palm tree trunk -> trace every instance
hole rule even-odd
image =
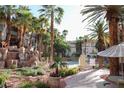
[[[17,35],[18,43],[17,45],[19,49],[19,44],[20,40],[19,42],[20,38],[20,28],[18,27]]]
[[[41,34],[39,34],[38,39],[38,47],[39,55],[39,59],[41,62],[42,52],[42,38]]]
[[[118,32],[118,19],[114,17],[112,17],[109,21],[109,26],[110,40],[110,46],[112,46],[118,44],[118,37],[117,32],[118,34],[117,30]],[[110,58],[110,75],[114,75],[112,76],[116,75],[119,75],[119,62],[118,58]]]
[[[53,61],[54,48],[53,45],[54,47],[54,27],[53,29],[54,25],[54,12],[52,10],[51,15],[51,43],[50,41],[51,45],[50,43],[51,47],[50,58],[50,60],[52,63]]]
[[[99,36],[102,34],[99,34],[98,39],[99,39],[98,42],[98,52],[103,51],[105,48],[104,39],[103,41],[103,36]],[[99,68],[103,68],[103,65],[104,57],[98,56]],[[101,39],[101,37],[102,37],[102,38]]]
[[[56,73],[57,77],[59,73],[59,70],[57,66],[56,68]]]
[[[23,34],[24,30],[23,32],[23,26],[21,26],[20,34],[20,38],[19,47],[21,47],[23,42]]]
[[[8,17],[7,21],[6,25],[7,23],[7,30],[8,32],[6,40],[7,40],[7,45],[9,46],[10,45],[11,35],[11,28],[10,19]]]

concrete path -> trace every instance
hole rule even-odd
[[[116,87],[113,85],[108,85],[104,86],[104,83],[108,83],[108,82],[100,78],[100,76],[105,74],[109,74],[109,70],[105,69],[95,70],[97,69],[89,69],[91,70],[83,71],[82,71],[75,75],[67,77],[66,79],[65,77],[66,87],[67,88],[107,88]]]

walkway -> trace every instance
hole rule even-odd
[[[92,70],[82,71],[75,75],[65,78],[66,86],[66,88],[105,88],[109,87],[107,88],[116,87],[113,85],[109,85],[103,86],[105,85],[103,84],[108,82],[100,78],[100,76],[105,74],[109,74],[109,71],[106,69],[102,69],[98,70],[94,69],[90,69]]]

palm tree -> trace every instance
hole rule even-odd
[[[10,44],[11,34],[11,30],[12,20],[15,13],[15,5],[1,5],[0,8],[0,19],[3,20],[3,23],[4,21],[6,26],[7,24],[7,37],[6,38],[8,45]]]
[[[95,21],[100,18],[106,18],[107,22],[108,20],[109,28],[110,40],[110,44],[111,46],[114,45],[118,44],[118,36],[117,38],[118,34],[117,36],[118,26],[119,18],[121,17],[124,12],[123,13],[124,7],[124,6],[120,5],[89,5],[85,6],[85,9],[82,9],[81,14],[83,15],[87,15],[87,17],[82,21],[88,20],[90,23]],[[119,75],[119,63],[117,58],[111,58],[110,61],[110,75]]]
[[[41,17],[39,18],[33,17],[32,20],[32,31],[36,33],[36,42],[38,50],[40,53],[39,59],[41,59],[41,52],[43,52],[43,38],[42,38],[45,33],[47,30],[49,25],[48,21],[45,17]]]
[[[25,32],[30,29],[30,27],[32,24],[32,16],[31,12],[30,12],[28,7],[26,6],[19,6],[19,9],[18,7],[15,21],[15,25],[20,31],[19,40],[20,38],[19,42],[20,40],[19,45],[19,47],[23,46],[23,40]]]
[[[96,47],[98,50],[98,52],[103,51],[107,46],[105,45],[109,44],[108,39],[109,38],[108,35],[107,31],[108,29],[108,25],[104,23],[106,22],[103,20],[98,20],[97,22],[89,26],[88,31],[92,31],[88,36],[91,38],[89,39],[93,39],[97,40],[97,47]]]
[[[66,41],[66,37],[68,33],[68,30],[63,30],[63,32],[62,32],[65,39]]]
[[[54,60],[55,60],[54,64],[51,65],[51,68],[55,68],[56,70],[55,74],[57,75],[54,75],[58,77],[59,75],[59,69],[62,69],[62,67],[66,67],[66,63],[64,63],[62,62],[62,58],[58,56],[59,57],[55,57]]]
[[[51,21],[51,28],[50,26],[51,32],[51,45],[50,43],[51,47],[51,51],[50,56],[51,61],[53,61],[53,56],[54,52],[53,54],[54,50],[53,46],[54,44],[54,21],[59,24],[60,24],[61,20],[62,16],[63,18],[63,13],[64,13],[63,9],[54,5],[43,5],[41,9],[39,10],[41,14],[41,16],[44,16],[51,20],[50,23]]]
[[[90,31],[91,31],[93,32],[88,35],[90,38],[90,39],[94,39],[97,40],[96,47],[98,50],[98,52],[103,51],[107,46],[109,44],[108,39],[109,38],[107,32],[104,32],[108,30],[108,25],[104,23],[106,22],[103,20],[98,20],[97,22],[91,25],[88,29]],[[99,68],[102,68],[103,66],[103,58],[102,57],[98,57],[99,61]]]

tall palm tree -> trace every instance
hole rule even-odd
[[[97,40],[97,44],[95,45],[98,47],[96,47],[98,50],[98,52],[103,51],[107,46],[105,45],[109,44],[108,39],[109,37],[107,32],[108,30],[108,25],[104,23],[106,22],[103,20],[98,20],[97,22],[89,26],[88,31],[92,31],[88,36],[91,38],[89,39],[93,39]]]
[[[51,28],[50,26],[51,32],[51,45],[50,43],[51,47],[51,51],[50,56],[51,61],[53,61],[53,56],[54,52],[53,54],[54,50],[54,46],[53,48],[54,42],[54,21],[59,24],[60,24],[61,20],[63,16],[64,10],[61,8],[54,5],[43,5],[41,9],[39,10],[41,14],[41,16],[44,16],[48,18],[49,20],[50,18]]]
[[[98,20],[97,22],[91,25],[88,29],[89,31],[93,31],[88,35],[90,38],[90,39],[94,39],[97,40],[96,45],[97,50],[98,48],[98,52],[103,51],[107,46],[109,44],[108,39],[109,37],[107,32],[106,32],[108,29],[108,25],[104,23],[106,22],[103,20]],[[103,58],[102,57],[98,57],[99,61],[99,67],[102,68],[103,66]]]
[[[19,8],[17,10],[16,19],[15,20],[15,24],[18,28],[20,31],[20,36],[19,34],[20,38],[19,36],[20,41],[19,39],[20,43],[19,41],[19,47],[23,46],[23,40],[25,32],[30,29],[30,27],[32,24],[32,16],[31,12],[30,12],[28,7],[26,6],[19,6]]]
[[[68,33],[68,30],[63,30],[63,32],[62,33],[66,41],[66,37]]]
[[[49,25],[48,21],[49,20],[44,17],[38,17],[40,18],[33,17],[32,22],[32,31],[36,33],[36,40],[37,48],[40,53],[39,59],[41,59],[41,52],[43,52],[43,38],[42,38],[45,33],[45,31],[46,33]]]
[[[7,26],[7,36],[6,39],[9,46],[10,43],[11,35],[11,31],[12,19],[15,13],[15,5],[1,5],[0,8],[0,19],[3,20],[3,23],[4,21]]]
[[[82,45],[83,37],[81,36],[78,38],[76,38],[76,52],[79,57],[82,53]]]
[[[100,18],[106,18],[107,22],[108,20],[109,28],[110,40],[110,44],[111,46],[117,44],[118,44],[118,36],[117,38],[118,34],[117,36],[118,26],[119,18],[121,17],[124,12],[121,12],[124,10],[124,6],[122,5],[89,5],[85,6],[85,9],[82,9],[81,14],[83,15],[87,15],[85,19],[82,21],[88,20],[90,23],[95,21]],[[119,63],[117,58],[110,58],[110,75],[119,75]]]

